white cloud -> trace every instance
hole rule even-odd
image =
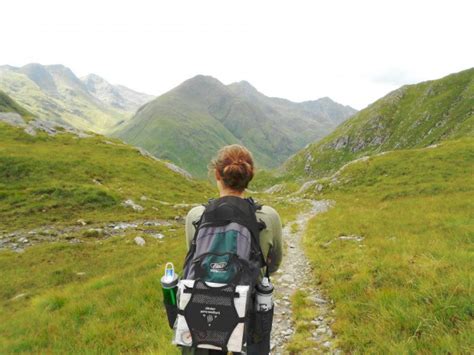
[[[113,82],[154,94],[163,93],[188,78],[201,73],[215,76],[226,83],[246,79],[265,94],[299,101],[328,96],[342,103],[361,108],[402,84],[438,77],[474,66],[474,48],[471,44],[473,34],[471,17],[474,10],[472,1],[257,1],[214,1],[210,0],[188,1],[90,1],[17,0],[2,4],[2,50],[0,59],[4,64],[21,65],[31,62],[66,64],[81,76],[93,71]]]

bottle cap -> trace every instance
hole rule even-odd
[[[270,294],[272,293],[274,288],[269,279],[270,278],[265,277],[258,283],[257,284],[257,290],[259,293],[266,294]]]
[[[169,282],[171,282],[174,278],[175,273],[174,271],[174,267],[173,263],[169,262],[168,262],[165,267],[165,275],[164,273],[165,279]]]
[[[174,267],[173,263],[169,262],[168,262],[165,267],[165,272],[162,278],[161,279],[162,286],[166,288],[171,288],[175,286],[178,282],[178,278],[176,274],[175,275]]]

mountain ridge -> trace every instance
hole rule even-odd
[[[474,67],[466,70],[438,79],[400,87],[367,107],[339,126],[336,130],[320,141],[312,144],[288,159],[282,168],[287,175],[303,177],[316,177],[327,176],[349,161],[359,158],[365,155],[370,155],[390,150],[425,147],[447,139],[473,135],[474,129]]]
[[[168,159],[185,168],[195,175],[203,177],[206,172],[206,165],[220,147],[227,144],[238,143],[246,145],[253,153],[259,166],[274,167],[283,162],[287,157],[312,140],[319,139],[335,127],[339,119],[344,119],[356,111],[345,112],[334,120],[327,115],[313,113],[315,109],[283,99],[267,97],[245,80],[225,85],[214,77],[199,74],[185,81],[176,87],[140,108],[131,120],[118,126],[114,134],[128,143],[143,147],[159,157]],[[334,107],[345,106],[334,103]]]
[[[30,63],[20,67],[16,67],[8,65],[0,66],[0,89],[4,91],[36,116],[44,120],[65,122],[79,129],[94,131],[98,133],[105,133],[113,128],[117,124],[130,118],[138,107],[151,98],[150,95],[140,93],[124,87],[112,85],[99,76],[101,84],[108,96],[104,93],[98,95],[90,90],[91,84],[83,81],[76,76],[71,69],[61,64],[44,65],[37,63]]]
[[[101,101],[106,103],[115,108],[126,111],[135,112],[144,104],[154,98],[154,96],[138,92],[125,86],[119,84],[115,85],[111,84],[103,78],[96,74],[92,73],[80,78],[81,81],[92,95]]]

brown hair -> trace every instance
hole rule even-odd
[[[218,152],[216,158],[211,161],[210,168],[218,173],[226,187],[241,192],[245,190],[252,179],[254,175],[254,166],[252,154],[244,147],[237,144],[229,145],[222,148]]]

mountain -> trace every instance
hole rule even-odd
[[[324,97],[317,100],[301,102],[306,108],[308,110],[319,116],[323,116],[339,124],[345,121],[349,117],[354,115],[358,111],[347,105],[342,105],[335,102],[328,97]]]
[[[113,85],[106,81],[106,80],[95,74],[90,74],[80,79],[84,84],[90,93],[99,100],[116,109],[135,113],[140,107],[154,98],[153,96],[137,92],[122,85]]]
[[[25,109],[6,94],[4,92],[0,91],[0,113],[17,113],[21,116],[28,118],[33,116],[30,112]]]
[[[0,89],[12,97],[37,117],[50,121],[65,122],[77,128],[103,133],[111,129],[118,123],[128,119],[132,116],[136,108],[151,98],[149,95],[138,93],[120,86],[112,86],[98,76],[86,77],[83,82],[68,68],[62,65],[44,65],[33,63],[21,67],[0,66]]]
[[[140,108],[134,117],[126,123],[119,125],[114,134],[128,143],[145,148],[156,156],[168,159],[185,168],[197,176],[205,176],[207,164],[219,148],[226,144],[239,143],[246,145],[254,154],[257,164],[262,167],[274,167],[280,164],[290,155],[310,142],[321,138],[356,111],[349,107],[340,105],[328,99],[299,103],[263,95],[247,82],[243,81],[226,86],[213,77],[198,75]]]
[[[398,149],[417,148],[426,147],[445,140],[468,136],[472,137],[474,133],[474,67],[439,79],[401,87],[375,102],[339,126],[336,130],[320,141],[310,145],[293,156],[284,165],[285,173],[291,176],[310,177],[318,177],[328,175],[334,172],[346,163],[361,157]]]

